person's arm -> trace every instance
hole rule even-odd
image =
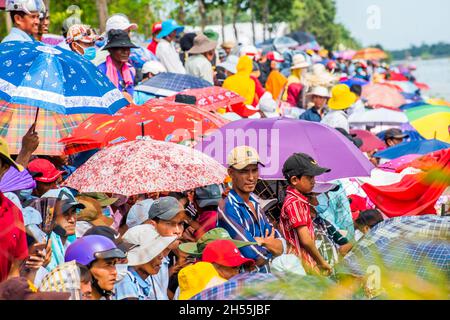
[[[296,228],[296,231],[301,245],[313,258],[319,267],[320,268],[324,270],[329,274],[332,270],[331,266],[327,263],[321,255],[318,249],[317,249],[313,240],[310,236],[308,229],[306,226],[300,226]]]
[[[266,233],[265,237],[255,237],[255,239],[258,243],[259,245],[264,247],[269,251],[275,256],[279,256],[285,252],[285,247],[283,243],[279,238],[275,238],[275,228],[272,227],[272,230],[270,234],[268,229],[266,229]]]
[[[39,145],[39,138],[38,133],[34,131],[36,126],[35,122],[28,130],[26,134],[23,136],[21,149],[17,157],[16,162],[26,168],[34,151],[36,150]]]

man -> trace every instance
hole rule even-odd
[[[323,87],[314,87],[310,94],[312,101],[314,105],[303,113],[301,114],[300,119],[301,120],[311,121],[316,122],[321,122],[323,116],[325,111],[328,100],[330,96],[327,88]]]
[[[386,130],[384,137],[384,141],[388,147],[392,147],[401,143],[405,140],[404,139],[409,137],[408,135],[403,133],[400,129],[394,128]]]
[[[230,55],[232,50],[235,46],[235,43],[232,41],[224,41],[221,46],[224,51],[225,51],[226,55],[225,57],[231,56]]]
[[[285,253],[286,243],[277,230],[269,223],[267,218],[261,210],[258,202],[253,195],[259,175],[259,167],[260,163],[259,156],[256,150],[247,146],[240,146],[233,149],[228,156],[227,160],[228,170],[228,174],[232,180],[232,189],[228,194],[227,198],[219,205],[218,212],[218,226],[227,230],[233,239],[249,242],[257,242],[259,245],[252,245],[241,249],[242,255],[256,261],[256,270],[260,272],[269,272],[269,263],[272,258]]]
[[[159,33],[162,29],[162,22],[157,22],[153,24],[152,29],[152,40],[150,44],[148,45],[147,49],[153,53],[155,55],[156,55],[156,51],[159,41],[159,40],[157,37]]]
[[[96,57],[96,52],[95,43],[100,37],[96,33],[94,29],[87,25],[83,25],[75,24],[70,27],[66,37],[66,41],[69,46],[71,50],[83,56],[88,60],[93,61]]]
[[[6,11],[10,12],[10,16],[13,23],[13,27],[10,32],[1,42],[17,41],[34,42],[35,40],[33,36],[38,33],[40,19],[39,21],[40,13],[45,7],[42,0],[29,0],[25,1],[21,0],[6,0]]]
[[[325,124],[333,128],[340,128],[344,130],[348,133],[350,131],[348,119],[348,115],[346,111],[349,108],[357,101],[357,97],[350,89],[346,84],[340,84],[333,87],[332,90],[331,99],[329,100],[328,105],[331,110],[325,115],[321,121],[321,123]]]
[[[157,37],[159,39],[159,43],[156,49],[156,56],[165,67],[168,72],[184,74],[186,73],[186,71],[175,48],[173,43],[177,35],[183,31],[184,27],[178,25],[174,20],[170,19],[162,22],[162,28]]]
[[[55,166],[49,161],[45,159],[38,158],[31,161],[28,166],[28,170],[34,175],[34,179],[36,182],[36,187],[33,191],[32,195],[36,197],[40,197],[50,190],[52,189],[56,189],[59,182],[62,181],[62,176],[64,171],[57,170]]]
[[[217,42],[209,40],[203,33],[199,33],[194,39],[194,45],[188,52],[190,55],[186,62],[185,66],[187,74],[193,75],[194,76],[205,80],[212,84],[214,83],[214,75],[213,68],[211,62],[215,55],[215,51],[217,44]]]
[[[36,40],[41,41],[42,41],[43,35],[49,33],[50,15],[48,10],[44,7],[41,10],[39,20],[40,20],[38,29],[38,33],[35,35],[34,36]]]

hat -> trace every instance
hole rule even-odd
[[[224,62],[221,63],[216,66],[221,67],[223,68],[231,73],[236,74],[237,72],[237,66],[239,59],[240,58],[234,55],[229,55]]]
[[[224,41],[221,46],[224,49],[231,49],[235,47],[235,43],[232,41]]]
[[[232,167],[239,170],[243,169],[249,165],[254,164],[259,164],[264,166],[260,161],[259,155],[257,151],[253,148],[248,146],[238,146],[231,151],[228,155],[227,159],[227,163],[228,167]]]
[[[255,264],[254,260],[244,257],[240,252],[236,245],[230,240],[215,240],[207,244],[203,252],[202,261],[213,263],[223,266],[230,267],[236,267],[244,265],[251,266]]]
[[[64,213],[66,212],[73,207],[75,208],[73,209],[83,209],[85,208],[84,204],[78,202],[68,189],[64,187],[64,188],[48,190],[46,193],[41,196],[41,199],[50,198],[61,199],[61,212]]]
[[[109,239],[114,242],[114,243],[117,247],[119,249],[123,252],[127,252],[132,248],[136,246],[123,240],[120,235],[117,231],[108,226],[94,226],[86,231],[82,237],[86,236],[93,235],[103,236]]]
[[[108,41],[104,48],[101,50],[106,50],[112,48],[139,48],[134,44],[132,43],[128,34],[126,31],[113,29],[108,32]]]
[[[167,72],[166,68],[158,61],[154,60],[150,61],[145,62],[143,66],[141,71],[143,75],[144,74],[151,73],[151,74],[156,75],[160,73]]]
[[[65,171],[57,170],[55,166],[47,159],[38,158],[31,161],[28,165],[28,171],[35,173],[39,173],[39,176],[34,177],[35,180],[40,182],[49,183],[56,181]]]
[[[328,89],[324,87],[320,86],[316,87],[314,87],[308,95],[315,96],[313,95],[323,97],[330,98],[330,94]]]
[[[194,43],[194,39],[197,35],[198,34],[191,32],[193,33],[186,33],[181,37],[179,42],[181,50],[186,52],[187,51],[188,51],[193,47]]]
[[[354,93],[350,91],[350,89],[347,85],[343,84],[339,84],[339,85],[334,86],[331,91],[332,95],[328,103],[329,108],[335,110],[343,110],[348,108],[352,105],[357,101],[357,97]]]
[[[141,224],[148,220],[149,211],[154,201],[153,199],[147,199],[138,202],[131,207],[127,215],[126,222],[127,226],[130,228]]]
[[[102,208],[107,207],[117,202],[118,198],[110,197],[108,197],[105,193],[97,192],[86,192],[78,194],[81,196],[86,196],[94,199],[98,201],[100,204]]]
[[[114,220],[111,218],[104,216],[102,212],[102,208],[98,200],[96,200],[87,196],[79,196],[75,199],[77,199],[79,203],[83,204],[86,207],[80,211],[77,216],[77,220],[90,222],[93,226],[110,226],[113,224]]]
[[[69,292],[42,292],[38,291],[36,287],[24,277],[14,277],[0,283],[0,300],[68,300],[72,294]]]
[[[130,23],[130,22],[127,16],[123,14],[115,14],[109,18],[106,23],[106,27],[105,32],[107,33],[111,30],[120,30],[128,32],[130,30],[136,30],[138,27],[138,25],[134,23]]]
[[[220,228],[215,228],[210,230],[203,234],[197,242],[189,242],[180,244],[179,249],[184,252],[190,255],[197,257],[201,257],[206,245],[215,240],[229,240],[233,242],[238,249],[245,246],[254,245],[258,244],[255,242],[248,242],[236,240],[232,239],[227,230]]]
[[[310,65],[310,63],[308,63],[304,55],[300,54],[295,54],[292,59],[292,64],[291,69],[297,69],[308,68]]]
[[[193,54],[201,54],[215,49],[217,45],[217,42],[215,41],[210,40],[205,34],[199,33],[194,39],[193,46],[188,52],[188,53]]]
[[[161,29],[160,33],[157,36],[158,40],[159,39],[163,38],[169,35],[174,31],[178,32],[177,33],[177,35],[183,31],[184,29],[184,27],[177,24],[175,20],[171,19],[169,19],[162,22]]]
[[[21,165],[17,164],[11,157],[9,151],[8,145],[6,141],[2,138],[0,138],[0,155],[2,159],[3,160],[4,160],[9,164],[15,168],[19,171],[23,171],[24,169]]]
[[[178,274],[179,292],[179,300],[187,300],[191,298],[197,294],[211,287],[216,286],[222,283],[228,281],[221,277],[211,263],[205,262],[200,261],[192,265],[187,266],[180,270]]]
[[[160,219],[168,221],[174,217],[180,212],[185,210],[181,205],[176,198],[169,196],[166,197],[163,197],[155,200],[150,208],[148,212],[148,219],[154,219],[156,216]]]
[[[240,50],[240,54],[241,56],[245,55],[250,57],[253,59],[258,55],[258,51],[256,47],[252,45],[246,45],[248,46],[243,46]]]
[[[275,51],[269,51],[267,54],[267,59],[271,61],[280,62],[280,63],[285,61],[285,60],[281,54]]]
[[[71,43],[77,41],[79,41],[85,43],[93,43],[101,39],[101,37],[96,34],[95,30],[88,25],[76,24],[70,27],[67,33],[66,42],[70,44]]]
[[[162,23],[160,20],[159,22],[155,22],[152,26],[152,34],[154,34],[160,32],[162,29]]]
[[[385,140],[390,139],[401,139],[409,137],[409,135],[403,133],[402,130],[396,128],[392,128],[385,131],[384,138]]]
[[[195,195],[198,206],[202,208],[209,206],[217,206],[222,198],[222,191],[218,184],[212,184],[214,185],[209,185],[204,187],[196,188],[195,191]]]
[[[213,41],[217,41],[219,38],[219,34],[216,32],[210,29],[208,29],[203,32],[203,33],[207,38]]]
[[[310,156],[306,154],[302,153],[295,153],[289,157],[285,162],[282,169],[283,174],[287,181],[294,176],[316,176],[332,171],[327,168],[320,167],[314,159]]]
[[[178,238],[176,236],[164,237],[160,235],[152,225],[147,224],[143,224],[131,228],[124,234],[123,239],[128,242],[137,246],[128,251],[127,257],[128,259],[128,265],[133,266],[141,265],[149,262],[156,257],[174,241]]]

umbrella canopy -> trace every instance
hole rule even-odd
[[[357,137],[363,141],[363,145],[360,147],[361,151],[366,152],[368,152],[376,150],[380,150],[386,148],[386,147],[385,143],[374,134],[366,130],[350,130],[350,134],[356,134]]]
[[[94,115],[89,118],[78,126],[69,136],[60,141],[66,145],[65,154],[72,154],[77,152],[100,148],[110,145],[135,140],[142,136],[148,136],[153,139],[162,141],[173,142],[193,141],[197,139],[201,136],[226,124],[228,121],[214,114],[199,109],[193,106],[158,99],[154,99],[141,106],[135,106],[124,108],[114,115]]]
[[[158,96],[165,96],[163,97],[171,96],[180,92],[187,89],[202,88],[209,87],[213,85],[207,81],[190,75],[184,74],[169,73],[165,72],[166,73],[161,73],[151,78],[135,88],[135,90],[143,92],[152,94]]]
[[[362,79],[356,78],[351,78],[346,80],[340,81],[341,84],[345,84],[350,87],[353,85],[357,85],[364,86],[368,84],[369,84],[369,82]]]
[[[0,181],[0,192],[6,193],[7,192],[11,192],[26,189],[33,189],[36,187],[36,183],[28,171],[24,169],[21,173],[16,169],[14,167],[10,167],[10,168],[3,176]]]
[[[386,83],[395,85],[401,88],[401,91],[407,93],[412,94],[416,93],[419,89],[413,82],[407,81],[389,81]]]
[[[39,42],[24,42],[14,41],[0,44],[0,98],[10,103],[32,106],[63,114],[98,113],[113,114],[121,108],[129,104],[122,94],[105,75],[100,72],[93,64],[78,54],[61,48],[55,48]]]
[[[4,101],[0,103],[0,137],[2,137],[7,141],[10,153],[15,154],[19,154],[22,144],[22,138],[37,119],[35,131],[39,134],[39,145],[34,154],[43,155],[62,155],[64,150],[64,145],[58,141],[63,137],[67,136],[85,120],[89,117],[89,115],[79,114],[69,115],[65,115],[41,109],[36,120],[36,107],[9,104]]]
[[[354,56],[356,53],[356,51],[354,50],[346,50],[342,51],[339,51],[334,53],[334,55],[336,58],[340,58],[346,60],[351,60]]]
[[[423,155],[417,154],[407,154],[409,155],[402,156],[398,158],[392,160],[383,164],[378,166],[378,168],[383,170],[386,171],[392,172],[396,172],[399,167],[402,167],[416,159],[422,156]]]
[[[377,107],[382,107],[396,109],[405,104],[406,102],[405,98],[401,95],[399,91],[392,87],[388,85],[384,84],[370,84],[363,87],[362,94],[362,98],[366,99],[370,106]]]
[[[64,42],[65,42],[65,40],[64,36],[60,35],[52,34],[43,34],[42,37],[41,41],[46,44],[53,46],[56,46]]]
[[[450,106],[450,102],[447,101],[443,99],[428,99],[426,102],[429,104],[433,105]]]
[[[425,83],[418,82],[414,82],[414,83],[420,90],[425,91],[430,90],[430,87]]]
[[[437,106],[425,105],[405,110],[405,112],[412,126],[424,137],[428,139],[437,139],[445,142],[450,143],[450,133],[449,129],[450,123],[450,107],[444,106]]]
[[[352,59],[355,60],[380,60],[385,59],[388,57],[386,53],[382,50],[377,48],[366,48],[356,52]]]
[[[374,156],[376,157],[388,159],[395,159],[405,155],[412,154],[419,154],[424,155],[432,152],[445,149],[450,148],[450,144],[437,140],[418,140],[407,142],[407,141],[386,149],[380,152],[375,153]]]
[[[260,178],[267,180],[283,180],[282,167],[288,157],[297,152],[302,152],[308,154],[314,158],[320,166],[330,168],[330,172],[317,177],[319,181],[325,181],[347,177],[368,176],[374,167],[358,148],[342,134],[336,130],[320,123],[284,118],[278,119],[272,118],[264,119],[244,119],[232,122],[214,132],[210,136],[203,138],[202,142],[195,146],[196,150],[201,150],[226,166],[227,154],[236,146],[247,145],[256,149],[260,155],[261,161],[265,166],[260,169]],[[339,150],[338,154],[335,150]]]
[[[407,116],[403,112],[395,111],[383,108],[378,108],[380,109],[375,109],[363,112],[358,113],[354,113],[348,117],[350,125],[354,124],[371,125],[377,125],[381,124],[388,125],[396,125],[409,122]]]
[[[244,102],[245,100],[243,97],[234,92],[221,87],[214,86],[210,87],[195,89],[190,89],[180,92],[180,94],[188,95],[196,97],[196,105],[197,107],[206,111],[215,111],[220,108]],[[170,101],[175,101],[176,95],[173,96],[165,98]]]
[[[78,169],[65,181],[65,185],[82,192],[95,192],[114,193],[128,196],[146,193],[169,191],[180,192],[208,185],[222,183],[226,176],[226,169],[215,160],[193,149],[178,144],[153,140],[137,140],[113,146],[100,150]]]

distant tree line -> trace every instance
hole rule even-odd
[[[431,45],[425,44],[420,45],[422,46],[417,46],[413,45],[408,49],[391,51],[392,58],[395,60],[404,60],[404,59],[421,57],[426,59],[427,58],[446,57],[450,56],[450,43],[439,42],[439,43]]]

